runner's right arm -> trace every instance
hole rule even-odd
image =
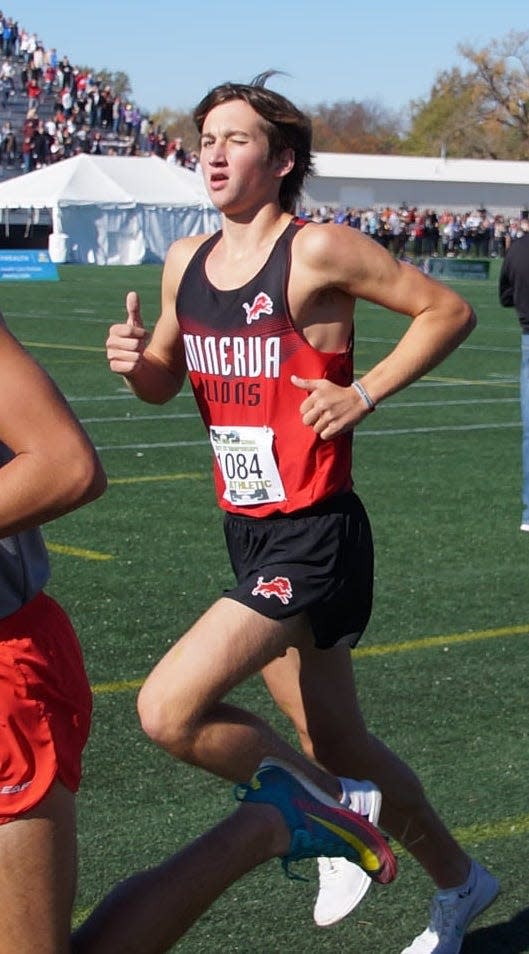
[[[163,404],[179,393],[185,380],[186,370],[184,350],[176,314],[176,297],[181,277],[192,254],[205,236],[176,241],[169,249],[163,271],[161,289],[161,312],[150,339],[141,319],[139,298],[136,292],[129,292],[126,299],[127,322],[111,326],[106,344],[107,354],[111,370],[122,375],[130,388],[139,398],[149,403]]]

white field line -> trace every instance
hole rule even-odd
[[[517,420],[509,422],[500,422],[472,423],[448,425],[436,425],[402,428],[374,428],[362,427],[357,430],[354,438],[372,437],[409,436],[445,432],[462,433],[470,431],[480,431],[519,428],[521,423]],[[406,401],[390,400],[379,408],[378,412],[385,415],[388,411],[418,408],[469,407],[474,406],[519,405],[519,397],[517,393],[511,397],[472,398],[442,400]],[[199,419],[198,411],[178,413],[134,414],[127,413],[121,416],[98,416],[81,418],[82,424],[117,423],[140,423],[153,420],[169,420]],[[96,446],[99,451],[122,450],[139,450],[200,446],[210,446],[209,441],[205,438],[196,440],[145,442],[139,442],[123,444],[102,444]],[[498,379],[493,382],[453,381],[428,381],[424,379],[411,387],[415,388],[434,387],[472,386],[477,384],[512,385],[518,388],[517,379]],[[72,396],[67,399],[72,403],[104,403],[127,400],[137,401],[135,396],[124,390],[121,394],[89,396],[85,395]],[[189,391],[178,396],[177,401],[194,397]]]
[[[455,407],[462,406],[513,404],[518,407],[519,401],[518,396],[509,398],[495,398],[433,401],[408,401],[404,402],[390,401],[378,409],[385,412],[398,409],[419,408],[435,408],[451,406]],[[156,414],[145,414],[114,416],[83,417],[79,419],[83,424],[106,423],[140,423],[144,421],[199,419],[198,410],[193,412]],[[461,425],[470,428],[485,427],[517,426],[517,422],[508,422],[503,424],[469,425]],[[361,433],[375,433],[364,428]],[[419,429],[407,429],[406,432],[412,432]],[[459,430],[460,425],[454,426]]]
[[[446,432],[462,432],[520,428],[520,422],[510,422],[494,423],[487,423],[460,425],[443,425],[427,427],[384,429],[359,429],[355,435],[355,440],[364,437],[379,437],[410,436]],[[142,450],[162,448],[172,448],[196,446],[211,446],[208,439],[192,441],[183,441],[123,444],[96,445],[97,451],[126,450]]]
[[[398,402],[394,401],[380,406],[379,410],[386,412],[391,410],[413,408],[434,408],[450,406],[459,406],[511,404],[518,406],[520,400],[516,397],[508,398],[472,399],[460,401],[456,400],[440,401],[418,401]],[[199,419],[199,413],[196,411],[188,413],[144,414],[120,416],[84,417],[80,419],[82,424],[115,422],[126,423],[136,423],[153,420],[166,420]]]

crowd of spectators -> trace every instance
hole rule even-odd
[[[59,56],[55,47],[46,47],[35,33],[30,33],[0,11],[0,107],[6,115],[13,97],[22,97],[26,108],[22,128],[16,129],[12,119],[7,118],[0,124],[0,163],[5,167],[29,172],[81,153],[113,155],[153,155],[194,170],[198,162],[198,153],[185,149],[181,137],[169,139],[165,130],[91,72],[72,65],[67,55]],[[403,205],[398,208],[344,209],[319,208],[302,210],[301,216],[314,221],[332,221],[359,229],[382,244],[398,257],[457,256],[502,257],[513,239],[521,234],[520,218],[492,215],[482,208],[461,214],[448,210],[420,209]]]
[[[322,207],[315,209],[303,209],[300,217],[319,222],[333,221],[360,230],[388,248],[394,255],[402,258],[411,254],[414,258],[444,256],[449,257],[464,256],[480,258],[503,257],[512,240],[523,234],[521,223],[524,218],[529,218],[529,211],[522,210],[520,217],[510,217],[500,214],[492,215],[483,208],[460,213],[448,210],[421,209],[404,205],[397,208],[344,209]]]
[[[73,65],[67,55],[59,56],[56,48],[45,46],[35,33],[31,33],[0,11],[0,108],[8,114],[14,97],[21,97],[27,107],[22,129],[16,130],[12,119],[6,119],[0,127],[0,162],[5,166],[28,172],[80,153],[116,155],[155,155],[195,170],[198,159],[196,152],[185,150],[179,136],[170,140],[162,127],[140,111],[136,105],[117,94],[95,74]]]

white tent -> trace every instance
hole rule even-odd
[[[0,221],[7,225],[14,210],[35,216],[35,210],[50,210],[53,230],[49,242],[50,257],[57,262],[67,262],[128,265],[163,261],[168,247],[172,241],[183,236],[214,231],[219,227],[219,217],[208,197],[200,173],[174,166],[157,157],[143,157],[95,156],[82,154],[0,184]]]

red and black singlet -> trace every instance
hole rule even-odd
[[[290,270],[292,240],[303,223],[293,220],[278,239],[264,267],[243,287],[228,291],[215,288],[206,276],[205,263],[212,249],[222,236],[220,232],[205,241],[193,256],[183,276],[177,296],[176,311],[183,338],[189,377],[202,418],[209,432],[215,456],[215,485],[219,504],[224,510],[256,517],[295,512],[351,487],[351,433],[324,442],[311,428],[303,424],[298,409],[305,395],[290,380],[292,373],[304,378],[327,379],[345,387],[352,381],[352,348],[342,353],[323,353],[313,348],[293,325],[287,301],[287,287]]]

